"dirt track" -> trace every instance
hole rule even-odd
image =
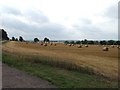
[[[4,64],[2,66],[2,88],[56,88],[56,87],[52,85],[47,81],[41,79],[27,74],[28,73],[22,72],[20,71],[10,67],[8,65]]]

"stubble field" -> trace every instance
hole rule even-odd
[[[34,43],[18,42],[10,41],[2,45],[3,55],[5,56],[2,57],[6,59],[6,61],[2,61],[4,62],[8,62],[6,63],[16,65],[20,62],[25,63],[30,63],[38,65],[40,64],[53,66],[54,67],[62,68],[68,70],[78,71],[90,74],[95,75],[106,78],[112,82],[115,82],[113,86],[113,87],[117,85],[118,75],[118,57],[119,59],[118,52],[118,48],[115,46],[113,49],[111,46],[107,46],[109,47],[109,51],[104,51],[102,50],[103,46],[91,45],[90,45],[87,47],[86,48],[83,44],[82,48],[78,48],[77,45],[71,46],[66,45],[62,43],[56,43],[56,46],[52,45],[51,46],[48,42],[47,46],[41,46],[40,43]],[[109,81],[108,86],[112,87],[112,86]],[[8,58],[12,56],[14,56],[12,59]],[[13,61],[16,61],[16,63],[11,62]],[[6,56],[4,55],[8,55],[10,56],[8,57]],[[17,57],[17,59],[13,59]],[[7,60],[8,59],[10,59],[10,60],[11,61]],[[20,67],[18,68],[21,68],[21,64]],[[47,74],[48,76],[48,71]],[[95,81],[98,82],[100,81]],[[103,85],[104,87],[104,82]],[[93,87],[95,86],[90,86]],[[19,66],[19,64],[17,65]],[[61,83],[63,83],[62,81]],[[87,86],[86,84],[85,86]],[[54,81],[53,82],[54,84]],[[6,58],[7,57],[7,59]]]
[[[90,45],[87,47],[83,46],[82,48],[77,48],[77,45],[71,46],[65,45],[62,43],[57,43],[56,46],[48,44],[46,45],[48,46],[41,46],[40,43],[33,43],[19,42],[15,42],[11,41],[3,45],[3,52],[7,52],[11,54],[22,56],[27,56],[29,59],[31,56],[39,58],[40,57],[47,57],[48,61],[50,62],[51,59],[52,63],[51,66],[55,61],[57,64],[61,64],[60,62],[62,62],[62,66],[60,66],[64,68],[63,64],[64,65],[66,66],[68,62],[69,66],[66,68],[74,69],[81,70],[81,68],[89,71],[93,73],[107,77],[114,80],[117,80],[118,74],[118,58],[120,58],[118,55],[118,48],[116,46],[113,48],[109,46],[109,51],[102,51],[103,46],[91,45]],[[36,60],[35,63],[39,63],[40,62]]]

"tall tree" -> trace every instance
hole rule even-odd
[[[76,41],[76,44],[81,44],[81,41]]]
[[[113,40],[109,40],[108,43],[110,45],[114,45],[115,43],[115,41]]]
[[[94,41],[90,40],[89,42],[88,40],[88,44],[94,44]]]
[[[75,42],[74,41],[70,41],[70,44],[75,44]]]
[[[16,38],[15,41],[18,41],[18,38]]]
[[[24,41],[23,37],[21,36],[19,36],[19,41],[22,41],[20,42]]]
[[[34,42],[39,42],[39,39],[38,38],[34,38]]]
[[[63,43],[68,44],[69,44],[69,41],[66,41]]]
[[[103,40],[104,41],[100,41],[101,46],[102,45],[106,45],[107,43],[107,41]]]
[[[50,40],[49,39],[45,37],[43,41],[46,42],[50,42]]]
[[[15,37],[12,37],[12,41],[15,41]]]
[[[88,44],[88,43],[87,39],[84,39],[84,44]]]
[[[4,29],[0,29],[0,40],[9,40],[9,38],[6,31]]]

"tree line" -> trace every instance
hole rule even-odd
[[[20,42],[25,41],[22,36],[19,36],[19,39],[14,37],[13,36],[11,40],[14,41],[22,41]]]
[[[19,40],[18,38],[12,37],[11,41],[22,41],[20,42],[25,41],[22,36],[19,36]],[[44,42],[50,42],[50,41],[46,36],[43,41]],[[34,42],[39,42],[40,40],[38,38],[34,38]]]
[[[105,40],[97,41],[96,39],[96,41],[84,39],[84,40],[79,41],[81,40],[75,41],[69,41],[67,40],[63,43],[68,44],[88,44],[101,45],[120,45],[120,41],[118,40],[119,41],[111,40]],[[18,37],[20,38],[15,38],[14,36],[10,39],[7,34],[7,33],[4,29],[0,29],[0,40],[8,40],[17,41],[21,41],[21,42],[25,41],[23,37],[21,36]],[[43,40],[43,42],[50,42],[50,41],[46,36]],[[34,38],[33,41],[35,42],[39,42],[40,40],[38,38]]]
[[[4,29],[0,29],[0,40],[6,40],[17,41],[21,41],[21,42],[25,41],[23,37],[21,36],[18,37],[20,38],[15,38],[14,36],[10,39],[7,34],[7,33]],[[50,41],[46,36],[43,41],[44,42],[50,42]],[[39,42],[40,40],[38,38],[34,38],[34,42]]]
[[[120,41],[118,40],[119,41],[111,40],[103,40],[99,41],[95,40],[97,41],[91,40],[83,39],[85,40],[83,40],[79,41],[81,40],[75,41],[69,41],[67,40],[63,43],[68,44],[85,44],[98,45],[120,45]]]

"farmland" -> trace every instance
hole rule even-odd
[[[56,46],[48,44],[47,46],[41,46],[40,43],[32,43],[20,42],[10,41],[2,45],[3,53],[3,62],[11,65],[14,66],[15,64],[19,66],[18,68],[20,68],[21,63],[31,63],[34,65],[40,66],[39,65],[47,65],[46,68],[47,70],[49,65],[55,68],[58,68],[62,70],[61,73],[67,74],[65,73],[69,71],[73,71],[85,73],[88,75],[95,77],[97,76],[97,78],[99,77],[107,79],[109,81],[109,85],[107,85],[104,87],[117,86],[118,68],[118,58],[120,58],[118,55],[118,49],[116,46],[113,48],[109,46],[109,51],[102,51],[103,46],[91,45],[90,45],[87,47],[83,46],[82,48],[77,48],[77,45],[73,46],[64,45],[63,43],[57,43]],[[33,71],[35,70],[32,69],[36,67],[30,67]],[[78,72],[76,77],[77,79],[79,75]],[[43,74],[43,76],[39,76],[46,79]],[[50,80],[48,81],[52,82],[54,85],[54,82]],[[104,86],[104,84],[100,84],[103,85],[100,87]],[[65,72],[64,70],[69,70]],[[95,87],[99,87],[101,86],[97,86]],[[17,60],[15,59],[16,57],[17,59]],[[33,73],[33,74],[37,75],[34,73]],[[73,74],[72,72],[71,76]],[[96,81],[99,82],[99,81],[100,80]],[[93,85],[89,86],[92,87],[92,86]],[[9,58],[11,57],[12,59]],[[102,83],[101,80],[100,82]],[[113,83],[110,82],[112,81]],[[16,60],[16,64],[15,62]],[[11,60],[8,60],[9,59]],[[42,73],[42,70],[41,71]]]

